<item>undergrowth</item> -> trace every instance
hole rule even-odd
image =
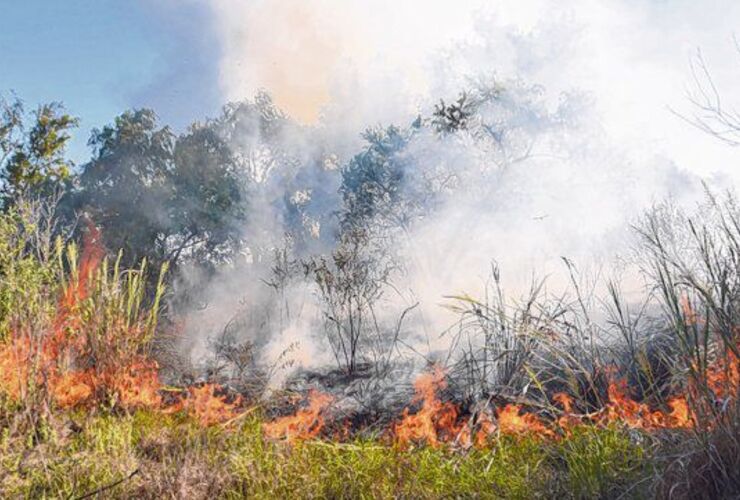
[[[579,293],[576,308],[559,304],[551,312],[534,300],[513,314],[500,302],[483,303],[464,297],[459,339],[483,336],[483,343],[471,345],[450,377],[468,400],[489,404],[495,396],[526,395],[530,413],[509,412],[497,401],[496,426],[486,405],[462,414],[451,402],[436,400],[440,383],[416,400],[423,409],[403,413],[415,431],[405,447],[393,439],[394,426],[381,435],[332,439],[301,439],[288,443],[265,433],[265,423],[275,415],[257,410],[260,402],[212,383],[167,388],[161,382],[155,347],[164,334],[159,319],[164,291],[162,274],[149,290],[146,265],[123,270],[120,259],[105,257],[105,249],[52,238],[51,221],[31,205],[0,215],[0,498],[651,498],[733,498],[740,492],[740,352],[740,209],[715,205],[700,222],[666,225],[667,216],[656,212],[644,222],[641,234],[648,250],[643,269],[654,281],[651,307],[663,315],[644,326],[624,311],[615,293],[616,327],[625,340],[618,350],[592,340],[603,333],[590,319]],[[419,428],[436,434],[440,421],[455,429],[461,416],[487,432],[484,447],[461,443],[459,431],[442,440],[420,439]],[[668,410],[675,395],[683,396],[683,420]],[[319,434],[319,408],[309,420]],[[519,422],[506,432],[504,415]],[[561,394],[556,406],[547,398]]]
[[[49,424],[41,440],[10,439],[6,434],[0,443],[1,459],[0,498],[74,498],[97,492],[104,498],[435,498],[464,497],[489,498],[609,498],[628,492],[630,498],[648,496],[646,479],[650,477],[649,454],[640,443],[641,437],[617,428],[580,427],[563,440],[545,441],[536,437],[503,437],[489,448],[466,451],[426,447],[403,449],[372,439],[357,439],[342,443],[317,440],[289,444],[266,441],[261,431],[262,417],[254,414],[229,430],[218,426],[205,428],[192,418],[143,410],[127,415],[71,413]]]

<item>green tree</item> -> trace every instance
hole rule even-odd
[[[146,258],[156,266],[168,260],[175,267],[185,259],[202,266],[211,266],[230,257],[239,242],[241,221],[244,217],[244,191],[241,186],[234,157],[219,133],[215,123],[195,124],[178,137],[166,126],[160,126],[155,113],[149,109],[127,111],[116,118],[113,124],[94,131],[90,143],[94,150],[93,160],[83,166],[74,200],[75,209],[88,215],[102,230],[106,246],[113,251],[123,249],[126,264]]]
[[[106,246],[112,250],[122,249],[127,265],[146,257],[156,265],[167,259],[166,241],[171,225],[166,207],[170,194],[169,182],[173,168],[173,159],[175,136],[168,127],[159,127],[154,111],[145,109],[124,112],[113,123],[100,130],[93,130],[89,143],[93,148],[93,159],[83,166],[79,181],[79,188],[74,195],[74,208],[78,211],[84,211],[102,230]]]
[[[232,256],[240,241],[240,233],[245,214],[243,181],[239,176],[238,165],[230,149],[212,124],[194,124],[186,133],[177,139],[174,152],[174,167],[171,177],[168,210],[172,226],[168,257],[176,262],[185,254],[202,264],[210,264],[227,259]]]
[[[33,123],[27,130],[24,121],[23,104],[19,100],[9,103],[3,99],[0,103],[0,166],[3,182],[2,193],[4,207],[10,206],[17,197],[25,194],[38,195],[48,194],[71,178],[73,163],[66,158],[66,147],[71,137],[70,131],[78,125],[78,119],[66,113],[64,107],[56,102],[40,105],[32,115]]]
[[[367,225],[372,218],[386,226],[407,227],[413,210],[408,205],[411,201],[404,195],[404,180],[408,170],[413,166],[404,154],[411,132],[406,132],[393,125],[384,129],[380,128],[367,130],[363,136],[368,143],[367,147],[361,152],[353,157],[342,171],[342,183],[340,189],[343,199],[342,225],[346,227]]]

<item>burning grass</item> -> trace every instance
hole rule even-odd
[[[719,292],[684,284],[699,281],[661,251],[656,258],[665,307],[674,315],[663,321],[673,336],[676,355],[655,362],[635,342],[626,363],[593,345],[564,343],[569,328],[586,322],[575,315],[564,320],[565,312],[536,318],[533,303],[511,316],[465,297],[475,319],[464,326],[487,334],[483,352],[465,352],[462,368],[434,366],[417,376],[405,409],[385,410],[391,423],[382,427],[339,411],[340,394],[308,390],[306,400],[275,410],[273,400],[256,401],[212,381],[181,387],[163,387],[155,349],[163,281],[148,290],[145,264],[129,271],[104,256],[95,228],[91,225],[79,256],[75,245],[56,244],[41,251],[29,251],[27,241],[17,235],[5,238],[5,254],[0,253],[0,306],[4,315],[0,324],[0,497],[70,497],[98,494],[111,497],[331,497],[489,497],[493,498],[653,496],[694,495],[697,483],[712,497],[739,490],[737,451],[740,447],[740,362],[735,303],[724,298],[736,292],[728,283]],[[0,232],[24,231],[23,223],[6,224],[0,216]],[[665,363],[671,365],[663,379],[654,376]]]
[[[293,497],[319,498],[396,497],[439,498],[451,495],[496,498],[522,498],[583,495],[619,492],[646,474],[647,457],[631,436],[617,429],[589,429],[562,441],[544,443],[527,437],[505,437],[492,446],[463,454],[427,447],[404,449],[370,440],[353,439],[348,442],[302,441],[290,447],[264,439],[262,417],[258,414],[247,416],[236,428],[204,427],[196,419],[183,415],[165,415],[147,409],[128,415],[78,413],[72,416],[79,430],[68,435],[63,427],[46,429],[44,439],[29,453],[17,448],[18,444],[3,440],[1,492],[3,497],[76,497],[124,480],[104,493],[107,498],[190,498]]]

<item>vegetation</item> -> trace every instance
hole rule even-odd
[[[503,439],[493,448],[463,454],[428,448],[404,450],[364,438],[342,443],[307,441],[288,448],[284,443],[264,442],[259,416],[251,416],[234,428],[204,428],[190,419],[141,411],[128,415],[72,415],[76,431],[48,429],[42,441],[29,450],[5,437],[0,444],[3,450],[3,497],[79,497],[114,485],[103,494],[108,498],[244,498],[293,498],[297,496],[308,498],[440,498],[454,496],[490,498],[533,498],[615,496],[631,487],[633,497],[646,493],[646,487],[637,483],[650,474],[646,455],[627,433],[613,429],[587,430],[561,442],[544,443],[533,438]]]
[[[418,224],[433,216],[456,190],[487,198],[496,175],[527,158],[540,130],[564,124],[558,112],[543,108],[532,87],[479,86],[410,125],[367,131],[365,147],[341,165],[308,131],[286,118],[265,95],[225,107],[218,118],[195,124],[177,136],[149,110],[129,110],[92,136],[93,157],[77,170],[64,155],[69,130],[77,123],[58,105],[41,106],[28,133],[21,103],[3,104],[0,139],[5,186],[0,224],[0,493],[2,497],[238,498],[242,497],[421,498],[473,497],[494,498],[732,498],[740,493],[740,210],[733,196],[708,196],[698,213],[686,213],[668,204],[655,207],[635,224],[635,261],[648,290],[641,302],[623,299],[617,283],[608,283],[608,301],[600,301],[607,320],[594,320],[592,304],[601,300],[583,292],[575,264],[565,261],[573,281],[569,294],[553,297],[537,282],[522,302],[505,297],[496,265],[484,297],[451,296],[447,306],[460,320],[441,335],[450,339],[448,352],[426,361],[412,387],[403,387],[400,351],[415,304],[398,285],[412,269],[395,252]],[[183,302],[199,296],[202,283],[246,267],[275,293],[246,307],[247,318],[224,318],[224,334],[212,344],[217,363],[189,376],[177,346]],[[270,385],[274,367],[259,357],[271,338],[237,342],[242,327],[277,336],[298,330],[291,295],[298,284],[313,292],[319,321],[309,326],[325,337],[338,369],[306,374],[280,387]],[[454,162],[469,147],[488,157],[473,179]],[[420,169],[416,155],[432,143],[451,153]]]

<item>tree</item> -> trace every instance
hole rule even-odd
[[[241,230],[246,213],[245,206],[244,180],[240,179],[237,163],[231,151],[213,125],[195,125],[191,127],[187,133],[177,139],[174,154],[174,168],[171,175],[171,192],[168,201],[169,218],[172,224],[168,258],[176,261],[185,253],[202,263],[211,263],[224,260],[232,256],[240,242]]]
[[[56,102],[40,105],[33,114],[33,125],[27,131],[24,122],[24,112],[22,103],[17,100],[11,103],[1,100],[0,105],[0,160],[1,176],[4,182],[2,189],[4,207],[10,206],[20,195],[47,195],[69,180],[72,173],[73,163],[65,157],[67,144],[71,137],[69,132],[79,124],[78,119],[66,113],[63,106]]]
[[[368,143],[366,149],[353,157],[342,172],[342,184],[340,188],[344,203],[343,226],[366,225],[371,219],[376,218],[390,225],[407,227],[411,211],[399,206],[406,200],[403,194],[404,178],[411,166],[407,158],[402,155],[409,140],[409,134],[394,126],[384,129],[368,129],[363,136]]]
[[[141,109],[126,112],[116,118],[113,124],[93,132],[89,144],[94,148],[93,159],[83,166],[79,181],[79,189],[74,195],[75,208],[85,211],[102,230],[106,246],[113,250],[123,249],[125,263],[134,263],[145,257],[156,265],[167,259],[166,239],[172,228],[167,206],[171,188],[169,182],[173,168],[175,137],[168,127],[159,127],[155,113],[151,110]]]
[[[113,124],[94,131],[90,143],[94,150],[94,158],[82,168],[78,189],[73,197],[75,208],[88,214],[103,231],[106,246],[112,250],[123,249],[126,264],[146,258],[156,266],[168,260],[174,268],[186,258],[200,266],[210,267],[231,257],[240,241],[242,221],[245,215],[243,183],[239,178],[235,159],[229,147],[220,136],[217,123],[193,124],[184,134],[177,136],[166,126],[160,126],[153,110],[141,109],[126,112],[116,118]]]
[[[693,79],[693,88],[687,92],[687,97],[693,109],[691,113],[685,114],[674,111],[675,114],[696,128],[732,147],[740,146],[740,113],[724,101],[701,52],[697,51],[696,59],[691,62],[691,71]],[[740,45],[736,41],[736,49],[740,55]]]

